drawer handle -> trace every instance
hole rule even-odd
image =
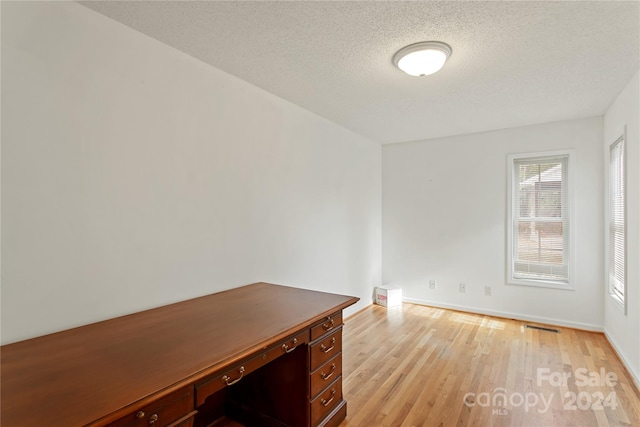
[[[321,375],[322,379],[326,381],[327,380],[332,377],[336,369],[336,367],[335,363],[332,363],[330,372],[327,374],[326,374],[323,372],[321,372],[320,377]]]
[[[336,339],[334,336],[331,341],[331,346],[327,348],[323,343],[321,346],[321,351],[324,353],[328,353],[334,349],[335,347]]]
[[[245,370],[244,366],[241,366],[239,369],[240,376],[237,379],[233,380],[227,375],[222,376],[222,381],[226,383],[227,387],[235,384],[240,381],[243,377]]]
[[[333,318],[329,317],[327,317],[327,323],[322,324],[322,328],[326,331],[328,331],[334,328],[334,322]]]
[[[325,407],[326,407],[334,400],[336,392],[335,389],[332,389],[331,392],[331,396],[328,400],[326,399],[321,399],[321,404]]]
[[[159,418],[157,414],[154,414],[149,417],[149,422],[148,420],[149,425],[153,427],[156,421],[158,421]],[[139,411],[136,415],[137,418],[140,419],[144,418],[146,414],[145,413],[144,411]]]
[[[289,353],[293,351],[297,348],[298,341],[295,337],[292,341],[293,347],[289,348],[289,347],[286,343],[282,344],[282,348],[285,353]]]

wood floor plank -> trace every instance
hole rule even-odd
[[[603,427],[640,426],[640,393],[603,334],[558,327],[559,333],[527,328],[524,322],[410,304],[388,309],[374,305],[347,319],[343,339],[343,386],[349,414],[340,427],[409,427],[413,426],[500,427],[547,427],[566,426]]]

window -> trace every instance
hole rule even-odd
[[[570,152],[540,153],[509,156],[510,180],[508,239],[508,282],[515,284],[572,289],[571,280],[572,255],[571,244],[572,232],[570,188]]]
[[[610,146],[609,184],[609,292],[612,297],[624,306],[625,300],[625,180],[624,135]]]

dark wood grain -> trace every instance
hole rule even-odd
[[[325,334],[342,325],[343,320],[342,317],[342,311],[339,312],[327,317],[322,323],[316,325],[311,328],[311,341],[314,341],[319,338]]]
[[[310,375],[310,398],[313,399],[323,390],[336,378],[342,375],[342,353],[337,354],[314,372]]]
[[[3,426],[64,426],[105,425],[181,388],[218,371],[356,302],[358,298],[263,283],[258,283],[227,291],[0,347],[2,400],[0,420]]]
[[[229,389],[228,398],[228,407],[232,416],[247,426],[273,427],[294,426],[309,426],[308,379],[308,345],[301,345],[292,352],[280,357],[249,376],[235,386]]]
[[[327,415],[335,408],[343,403],[342,384],[341,377],[338,377],[333,383],[311,402],[311,425],[315,426],[320,422],[327,419]]]
[[[310,353],[311,355],[310,370],[314,371],[327,361],[342,351],[342,327],[341,327],[334,330],[329,334],[311,345]]]

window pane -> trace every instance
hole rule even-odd
[[[518,225],[518,261],[530,261],[542,263],[550,263],[562,265],[564,261],[563,254],[563,243],[564,239],[563,232],[563,224],[558,222],[549,223],[521,221]]]
[[[562,217],[562,173],[563,165],[554,161],[553,163],[523,164],[519,165],[519,173],[520,213],[520,217],[535,217],[539,218],[548,217]]]
[[[561,217],[562,204],[561,199],[561,181],[553,181],[551,182],[536,183],[537,187],[536,190],[538,195],[536,217]]]
[[[610,244],[609,251],[609,283],[610,293],[617,297],[620,301],[624,302],[625,294],[625,225],[626,221],[625,214],[624,146],[624,140],[622,137],[610,147],[609,190],[609,216],[610,220],[609,237]]]
[[[513,197],[512,270],[514,278],[562,282],[568,283],[568,213],[567,173],[568,155],[559,156],[537,157],[514,159],[514,176]]]

